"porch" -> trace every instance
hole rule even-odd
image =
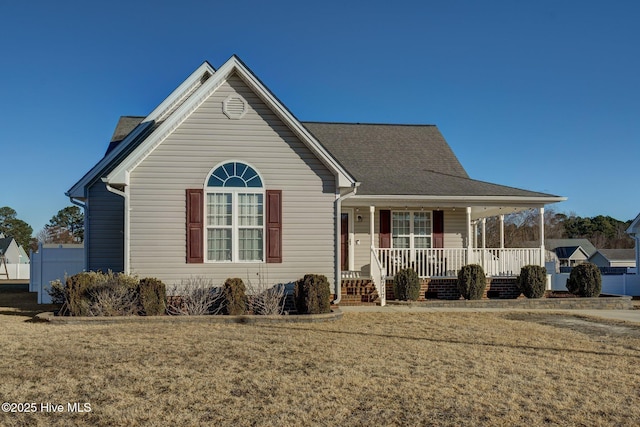
[[[544,208],[538,206],[540,233],[538,246],[531,248],[505,248],[504,223],[505,214],[531,207],[467,207],[461,209],[457,206],[445,208],[424,206],[416,203],[416,206],[396,207],[392,205],[360,207],[343,206],[342,211],[340,249],[341,281],[370,280],[383,306],[387,297],[389,284],[397,272],[403,269],[410,268],[416,271],[421,280],[431,282],[435,279],[454,281],[463,265],[478,264],[482,266],[488,279],[513,278],[519,274],[522,267],[529,265],[544,265]],[[499,247],[487,247],[486,219],[492,216],[499,217]],[[367,289],[358,291],[366,300]]]

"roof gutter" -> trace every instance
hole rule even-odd
[[[355,182],[351,188],[347,193],[337,196],[335,204],[335,220],[336,224],[335,229],[335,244],[336,250],[334,251],[335,255],[335,298],[332,303],[336,305],[340,303],[341,299],[341,279],[342,281],[341,272],[341,222],[340,220],[342,201],[355,195],[360,184],[360,182]]]

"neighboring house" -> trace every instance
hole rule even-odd
[[[570,246],[568,247],[557,247],[553,249],[558,259],[560,267],[573,267],[577,265],[582,264],[588,261],[589,255],[579,246]]]
[[[591,257],[597,250],[593,244],[589,240],[585,238],[565,238],[561,239],[545,239],[545,246],[547,250],[555,251],[556,248],[563,247],[567,248],[572,247],[580,247],[584,252],[587,256],[587,258]]]
[[[596,253],[589,258],[589,262],[593,263],[599,267],[607,267],[636,268],[635,249],[599,249]]]
[[[514,275],[526,264],[544,265],[544,233],[537,248],[475,248],[471,231],[488,217],[534,208],[543,215],[545,205],[561,201],[565,198],[470,179],[436,126],[300,122],[235,55],[216,70],[205,62],[147,116],[121,118],[104,157],[65,194],[85,209],[85,269],[90,270],[115,270],[156,277],[171,285],[191,276],[205,276],[220,284],[228,277],[239,277],[267,285],[294,281],[309,272],[327,275],[339,303],[343,276],[370,277],[378,287],[400,268],[412,266],[423,277],[454,276],[462,265],[480,261],[490,275]]]
[[[628,228],[627,227],[626,233],[630,235],[634,239],[635,243],[635,258],[636,268],[640,268],[640,213],[632,222]]]
[[[29,279],[29,257],[24,250],[21,245],[19,245],[15,239],[11,237],[7,237],[2,233],[0,233],[0,279]]]
[[[0,257],[3,257],[7,264],[29,264],[29,258],[24,250],[21,245],[19,245],[15,239],[11,237],[4,237],[6,236],[0,232]]]

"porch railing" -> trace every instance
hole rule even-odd
[[[472,249],[470,254],[466,248],[440,248],[416,249],[375,248],[383,271],[387,277],[392,277],[400,270],[406,268],[413,268],[420,277],[447,277],[456,276],[461,267],[467,264],[481,264],[488,276],[509,276],[519,274],[521,267],[529,264],[540,265],[540,248],[479,249]]]
[[[373,246],[371,249],[371,267],[370,272],[372,280],[377,291],[380,299],[380,306],[386,306],[386,277],[384,269],[377,255],[376,250]]]

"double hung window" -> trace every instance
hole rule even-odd
[[[432,225],[431,212],[419,211],[394,211],[392,214],[392,247],[395,248],[419,249],[432,247]]]
[[[207,183],[205,204],[206,232],[206,260],[214,262],[241,262],[264,261],[264,190],[261,178],[252,167],[240,162],[230,162],[216,168],[210,176]]]

